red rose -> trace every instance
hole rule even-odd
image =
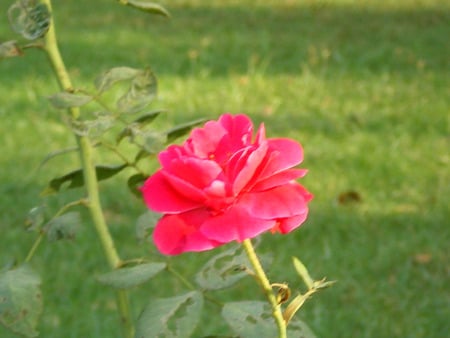
[[[294,180],[306,174],[306,170],[292,168],[302,162],[303,152],[300,144],[291,139],[279,138],[266,139],[264,125],[261,125],[254,138],[252,121],[245,115],[224,114],[216,121],[208,121],[204,127],[194,129],[186,142],[182,145],[172,145],[158,155],[162,168],[147,180],[142,188],[143,197],[149,208],[164,215],[157,224],[152,237],[157,247],[163,254],[174,255],[189,251],[204,251],[235,240],[240,242],[269,230],[273,232],[287,233],[295,229],[306,219],[308,211],[307,203],[312,199],[312,195],[303,187]]]

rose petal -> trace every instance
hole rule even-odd
[[[223,213],[211,217],[206,220],[201,227],[201,231],[206,237],[225,243],[236,240],[237,241],[242,241],[249,238],[252,238],[272,228],[277,223],[273,220],[261,219],[251,215],[245,209],[238,206],[233,206]]]
[[[195,155],[201,158],[208,158],[215,153],[218,145],[221,140],[227,133],[226,129],[219,123],[215,121],[208,121],[203,128],[195,128],[191,133],[189,140],[187,141],[188,147],[192,149]]]
[[[233,184],[233,191],[236,195],[240,193],[242,189],[248,185],[253,178],[257,179],[255,176],[258,168],[262,163],[267,152],[267,144],[268,143],[264,142],[257,148],[249,152],[242,154],[241,158],[234,160],[235,164],[230,158],[230,165],[232,167],[229,179]]]
[[[178,159],[184,156],[188,155],[183,147],[176,145],[171,145],[165,150],[159,153],[158,158],[161,164],[164,168],[170,165],[170,164],[174,159]]]
[[[250,119],[244,115],[235,115],[225,114],[220,117],[219,122],[227,131],[227,133],[220,141],[215,152],[216,159],[219,163],[223,163],[230,155],[249,145],[251,145],[253,133],[253,125]]]
[[[170,185],[160,169],[146,181],[141,189],[145,203],[151,209],[158,212],[171,213],[178,213],[197,208],[201,206],[201,202],[190,199],[182,195]]]
[[[222,243],[206,238],[198,229],[207,215],[206,211],[202,209],[198,209],[191,212],[175,215],[167,215],[162,217],[157,224],[153,233],[153,239],[158,250],[162,253],[168,255],[174,255],[189,251],[205,251],[223,244]]]
[[[223,114],[219,119],[219,123],[227,130],[229,137],[230,144],[234,147],[233,148],[242,146],[250,144],[252,140],[253,128],[253,124],[249,117],[245,115],[241,114],[235,115],[227,114]]]
[[[255,139],[255,144],[259,145],[260,144],[264,141],[266,140],[265,130],[265,126],[262,122],[257,132]]]
[[[289,233],[298,227],[306,220],[308,212],[307,208],[306,211],[302,214],[288,218],[279,219],[277,224],[272,230],[272,232],[279,232],[283,234]]]
[[[161,173],[164,177],[167,183],[171,186],[173,190],[177,192],[180,198],[182,197],[196,202],[202,202],[205,200],[206,196],[205,192],[200,188],[196,187],[190,183],[185,181],[178,177],[170,173],[165,170],[162,170]]]
[[[222,173],[222,169],[216,162],[208,160],[191,157],[186,157],[172,160],[166,168],[165,172],[168,172],[172,176],[177,177],[181,180],[188,182],[194,186],[201,189],[209,185]]]
[[[282,171],[293,167],[301,163],[303,159],[303,151],[301,145],[297,142],[293,140],[287,139],[269,139],[267,140],[269,147],[267,154],[267,161],[259,174],[259,179],[264,179]]]
[[[289,183],[291,181],[306,175],[307,171],[306,169],[288,169],[278,173],[263,180],[259,182],[250,189],[255,192],[267,190],[275,187]]]
[[[239,202],[239,206],[248,210],[249,214],[262,219],[274,219],[285,218],[302,214],[307,210],[307,203],[313,196],[303,188],[300,184],[294,183],[290,183],[285,185],[261,192],[252,192],[243,196]]]

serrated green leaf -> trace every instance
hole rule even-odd
[[[189,133],[193,127],[197,126],[201,124],[206,120],[204,119],[198,119],[193,121],[182,124],[179,125],[172,128],[166,132],[167,136],[167,143],[171,143],[172,142],[176,139]]]
[[[71,239],[75,238],[78,229],[81,223],[81,218],[79,212],[68,212],[51,220],[46,226],[46,231],[48,240],[52,242],[54,241],[66,239]]]
[[[123,138],[133,136],[136,132],[137,130],[141,130],[147,125],[151,123],[160,113],[164,112],[164,110],[155,110],[142,115],[133,121],[119,133],[116,139],[116,143],[119,144],[122,140]]]
[[[120,1],[125,4],[138,9],[152,14],[161,15],[170,18],[170,15],[168,11],[162,6],[153,2],[154,1],[144,0],[122,0],[124,1]]]
[[[86,136],[92,139],[97,138],[101,136],[107,131],[113,127],[116,120],[113,116],[106,114],[99,114],[95,120],[75,120],[71,121],[70,126],[74,133],[80,136]]]
[[[75,94],[67,92],[60,92],[50,96],[48,99],[55,108],[60,109],[64,109],[74,107],[79,107],[84,105],[93,100],[92,96],[83,94]]]
[[[97,178],[99,181],[107,179],[117,174],[128,166],[128,164],[121,164],[123,165],[111,166],[95,166]]]
[[[211,258],[200,270],[196,275],[196,281],[201,288],[208,290],[216,290],[225,288],[232,285],[249,274],[245,271],[245,266],[249,264],[248,260],[242,250],[238,247],[232,248]]]
[[[72,148],[68,148],[60,150],[55,151],[50,153],[43,159],[38,168],[39,171],[47,162],[56,157],[62,155],[69,153],[74,152],[78,150],[78,147],[70,147]]]
[[[123,81],[132,79],[138,75],[141,71],[141,70],[128,67],[116,67],[106,71],[96,78],[95,82],[95,86],[99,92],[103,92],[107,90],[117,83]]]
[[[141,135],[143,139],[143,148],[150,154],[156,154],[163,150],[164,149],[164,145],[166,142],[166,138],[164,134],[150,130],[151,131],[146,131],[141,134]]]
[[[128,267],[114,270],[105,274],[98,276],[97,279],[100,283],[119,289],[125,289],[140,285],[144,283],[153,277],[160,272],[166,267],[166,263],[149,263],[147,264],[143,264],[132,267]]]
[[[145,126],[152,122],[158,115],[164,112],[167,112],[164,110],[155,110],[153,111],[152,111],[142,115],[135,120],[134,122],[140,124],[141,126]]]
[[[63,184],[67,184],[67,189],[82,187],[84,184],[84,180],[82,168],[69,173],[65,175],[51,180],[48,185],[41,194],[43,195],[47,195],[58,192],[61,188]],[[96,172],[98,181],[104,180],[113,176],[117,174],[129,165],[127,164],[124,164],[116,166],[96,166]]]
[[[292,257],[294,267],[298,274],[302,279],[306,285],[308,289],[309,289],[313,288],[314,282],[314,281],[310,276],[308,271],[304,264],[297,258],[296,257]]]
[[[48,30],[50,25],[51,16],[46,4],[41,3],[37,3],[34,1],[24,1],[19,0],[10,6],[8,13],[8,17],[11,25],[14,31],[20,34],[27,39],[34,40],[44,36]]]
[[[130,176],[127,182],[128,187],[130,190],[136,197],[141,198],[142,198],[142,194],[139,188],[145,181],[147,178],[147,177],[141,174],[137,174]]]
[[[42,294],[40,288],[41,281],[38,275],[27,265],[23,265],[15,269],[0,272],[0,322],[7,328],[16,333],[29,337],[35,337],[39,335],[36,329],[39,317],[42,312],[43,305],[42,298]]]
[[[238,302],[231,302],[225,304],[222,310],[222,315],[230,327],[242,338],[270,338],[277,337],[277,328],[272,316],[270,308],[267,303],[258,301],[242,301]]]
[[[149,229],[153,229],[160,218],[161,218],[162,214],[158,213],[148,210],[148,211],[140,216],[139,217],[136,223],[136,236],[138,240],[143,240],[147,238],[149,234]]]
[[[149,103],[153,101],[156,96],[157,92],[157,80],[155,76],[152,71],[147,69],[148,70],[140,71],[132,80],[131,85],[127,93],[122,96],[117,102],[117,108],[121,113],[125,113],[130,114],[138,112],[144,109]]]
[[[17,41],[6,41],[8,42],[1,43],[0,46],[0,60],[7,58],[19,56],[20,56],[24,55],[22,49],[18,46]]]
[[[134,163],[138,163],[141,159],[150,157],[155,155],[154,153],[150,153],[145,150],[146,149],[141,149],[136,155],[134,161]]]
[[[203,297],[201,293],[195,291],[187,294],[170,298],[160,299],[152,299],[139,317],[136,328],[135,338],[146,338],[163,337],[167,338],[190,337],[199,322],[201,310],[203,306]]]

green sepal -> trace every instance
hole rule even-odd
[[[301,277],[308,289],[312,289],[314,284],[314,280],[311,277],[305,265],[296,257],[292,257],[293,264],[296,271],[299,276]]]

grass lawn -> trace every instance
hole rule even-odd
[[[355,1],[273,0],[262,1],[176,0],[163,2],[172,14],[171,21],[119,6],[115,0],[54,2],[55,18],[63,54],[77,87],[92,88],[93,79],[102,71],[115,66],[152,67],[159,79],[159,99],[156,105],[170,110],[157,121],[162,128],[201,117],[215,118],[224,112],[245,113],[266,125],[268,136],[285,136],[297,139],[305,148],[304,167],[310,170],[302,182],[315,195],[307,223],[288,236],[264,235],[260,250],[273,253],[275,259],[269,270],[270,279],[297,286],[296,274],[290,264],[292,255],[299,256],[316,279],[325,276],[339,283],[310,300],[298,314],[319,337],[387,337],[446,337],[450,331],[449,189],[450,25],[450,4],[442,0]],[[62,122],[62,114],[52,108],[45,97],[59,90],[42,53],[29,49],[24,57],[0,60],[0,263],[2,267],[13,260],[23,261],[36,236],[23,230],[27,211],[42,202],[39,193],[49,180],[78,167],[76,155],[56,158],[39,170],[38,166],[47,153],[74,145],[73,137]],[[42,244],[31,263],[42,275],[45,307],[39,329],[42,337],[120,337],[114,298],[110,290],[98,284],[94,277],[107,269],[94,231],[86,216],[75,241]],[[101,186],[105,212],[122,258],[153,257],[155,250],[150,243],[136,244],[135,221],[146,210],[142,203],[128,193],[123,175]],[[163,274],[131,293],[136,317],[148,298],[174,295],[187,290],[175,279]],[[195,337],[232,334],[222,322],[217,308],[210,304]],[[249,278],[233,289],[215,295],[224,300],[258,299],[263,297]],[[190,278],[212,253],[184,254],[171,261]],[[7,27],[7,0],[0,5],[0,41],[18,39]],[[68,191],[44,200],[50,210],[54,211],[65,202],[80,195],[81,191]],[[12,335],[0,326],[0,338]],[[98,155],[99,162],[115,159]]]

